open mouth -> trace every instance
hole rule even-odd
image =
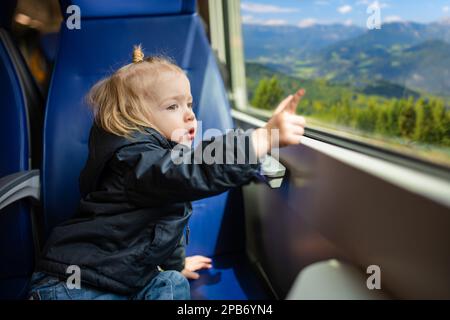
[[[195,128],[192,128],[188,130],[188,135],[191,140],[193,140],[195,135]]]

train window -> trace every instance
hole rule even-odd
[[[235,106],[252,114],[267,117],[282,97],[300,87],[307,89],[307,94],[297,111],[306,116],[310,128],[342,137],[349,140],[425,161],[449,169],[450,159],[450,0],[421,1],[323,0],[286,1],[264,0],[243,0],[238,1],[226,1],[226,6],[240,16],[240,22],[227,21],[232,25],[239,26],[241,30],[229,26],[231,52],[230,59],[237,55],[233,50],[242,49],[243,53],[242,61],[235,57],[234,62],[242,65],[241,70],[235,66],[230,69]]]

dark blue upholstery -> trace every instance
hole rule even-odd
[[[8,299],[23,298],[28,284],[28,279],[33,269],[34,258],[29,205],[26,201],[22,200],[1,210],[0,217],[0,299]],[[29,144],[27,126],[27,120],[24,99],[18,76],[7,51],[4,43],[0,43],[0,86],[2,90],[0,97],[0,149],[2,153],[0,160],[0,177],[17,172],[28,170]]]
[[[213,268],[200,271],[200,277],[198,280],[190,281],[191,291],[191,299],[196,300],[220,300],[233,299],[237,300],[258,299],[268,299],[267,288],[262,285],[262,281],[255,276],[249,262],[244,254],[235,254],[218,256],[213,259]]]
[[[2,152],[0,159],[0,176],[4,176],[19,171],[27,170],[28,166],[29,148],[27,132],[27,118],[23,94],[18,76],[8,51],[3,40],[0,44],[0,86],[2,90],[0,97],[1,114],[0,121],[0,145]]]
[[[29,97],[26,85],[32,80],[23,78],[30,75],[22,72],[26,67],[8,32],[5,27],[9,28],[16,1],[4,1],[0,6],[0,87],[2,91],[0,98],[0,148],[1,152],[0,163],[0,177],[31,169],[29,160],[32,156],[31,151],[30,132],[28,108]],[[20,299],[25,297],[28,287],[29,279],[34,267],[34,252],[31,217],[31,206],[27,199],[13,203],[0,211],[0,299]]]
[[[119,67],[131,61],[131,50],[133,45],[141,43],[146,54],[164,54],[173,58],[187,73],[190,80],[196,115],[202,121],[203,129],[217,128],[223,132],[233,126],[229,104],[216,62],[208,43],[201,21],[197,15],[180,10],[178,15],[173,9],[175,5],[180,8],[181,1],[158,1],[157,10],[145,11],[136,11],[140,15],[133,17],[117,17],[117,11],[109,6],[103,9],[100,4],[105,2],[74,1],[82,8],[81,30],[68,30],[63,23],[60,35],[59,49],[47,102],[44,135],[43,198],[46,218],[47,233],[57,224],[73,216],[79,201],[78,177],[87,157],[87,143],[92,117],[84,101],[85,95],[93,84]],[[233,270],[244,263],[232,260],[233,254],[241,255],[244,251],[244,237],[242,204],[229,198],[235,193],[240,201],[240,192],[230,192],[194,203],[194,213],[190,223],[192,232],[188,252],[218,257],[228,254],[227,268],[221,270],[227,278],[227,288],[223,281],[205,284],[209,289],[205,291],[197,286],[195,290],[224,298],[249,298],[242,289],[243,284],[253,279],[251,275],[237,277]],[[129,10],[135,10],[142,1],[132,1]],[[185,1],[188,5],[192,7],[193,1]],[[131,13],[123,8],[122,13]],[[150,16],[143,16],[146,11]],[[200,137],[196,137],[197,144]]]

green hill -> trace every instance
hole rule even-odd
[[[352,87],[344,83],[339,84],[332,81],[321,79],[303,79],[285,74],[261,64],[250,62],[246,62],[247,87],[249,100],[250,102],[254,94],[255,90],[261,79],[276,76],[282,89],[284,95],[290,94],[299,88],[305,88],[307,92],[306,100],[316,101],[319,100],[325,103],[333,103],[343,98],[355,98],[359,95],[370,95],[387,98],[406,98],[411,96],[416,98],[421,95],[417,92],[406,88],[402,86],[385,81],[373,81],[365,84],[361,83],[359,87]]]

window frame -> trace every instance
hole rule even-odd
[[[247,98],[247,94],[244,49],[244,40],[242,34],[242,30],[240,0],[215,0],[209,2],[210,23],[211,35],[211,44],[214,50],[219,51],[219,60],[225,64],[229,80],[228,89],[228,93],[233,109],[244,112],[260,120],[267,121],[269,117],[255,108],[249,105]],[[304,129],[306,137],[327,143],[393,163],[434,176],[438,178],[450,181],[450,170],[445,165],[429,161],[400,152],[390,148],[385,148],[365,142],[328,132],[322,128],[310,125]],[[220,15],[224,17],[218,20],[214,18]]]

